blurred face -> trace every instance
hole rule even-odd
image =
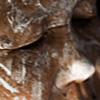
[[[3,99],[10,100],[70,100],[71,97],[74,100],[79,100],[77,86],[71,82],[79,83],[84,81],[90,77],[94,74],[95,70],[92,60],[88,59],[84,55],[87,51],[91,49],[85,39],[80,37],[81,32],[86,29],[82,26],[82,29],[78,27],[76,21],[74,27],[72,27],[70,21],[73,14],[73,8],[77,5],[78,0],[44,0],[6,0],[7,1],[0,0],[0,57],[0,91],[1,91],[0,95],[0,99],[5,100]],[[89,7],[88,10],[84,10],[84,15],[80,12],[78,16],[74,11],[74,16],[78,17],[79,16],[85,16],[89,18],[94,15],[88,16],[87,11],[91,11]],[[83,3],[81,7],[79,5],[76,10],[76,11],[80,11],[78,9],[83,9],[85,4],[90,4],[89,2],[87,3]],[[83,52],[84,44],[89,48]],[[87,30],[85,31],[89,34]],[[77,35],[78,31],[80,33]],[[83,14],[83,10],[81,10]],[[79,26],[83,25],[83,22],[82,24]],[[78,30],[81,29],[81,31]],[[94,54],[96,53],[91,53]]]

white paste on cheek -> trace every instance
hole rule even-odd
[[[11,3],[11,0],[8,0],[8,3]]]
[[[32,97],[34,97],[34,100],[42,100],[42,95],[43,87],[43,83],[40,81],[34,81],[33,86],[33,92]]]
[[[10,77],[11,73],[11,72],[7,67],[0,63],[0,67],[5,71],[6,71],[6,72]]]
[[[20,100],[19,97],[14,97],[13,100]]]
[[[42,97],[44,89],[44,85],[42,81],[40,80],[42,79],[41,76],[40,71],[38,71],[38,80],[34,80],[33,82],[32,89],[32,95],[31,95],[33,99],[34,97],[34,100],[42,100]]]
[[[24,65],[22,65],[22,74],[21,81],[24,85],[24,83],[26,72],[26,66]]]
[[[0,83],[7,89],[13,93],[19,93],[19,91],[15,88],[11,87],[4,79],[0,78]]]
[[[37,0],[37,3],[35,5],[40,7],[43,11],[47,11],[47,7],[46,9],[41,3],[40,0]]]
[[[12,42],[10,43],[6,43],[0,40],[0,49],[6,49],[12,46]]]

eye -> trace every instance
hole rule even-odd
[[[98,17],[100,18],[100,0],[96,0],[96,8]]]

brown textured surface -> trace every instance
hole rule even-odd
[[[46,30],[50,28],[65,25],[67,22],[68,24],[71,17],[72,11],[78,0],[72,0],[68,1],[64,0],[46,0],[48,1],[40,0],[28,0],[30,1],[24,0],[4,0],[0,0],[0,24],[0,49],[13,49],[21,47],[29,44],[33,42],[38,40],[43,34]]]
[[[79,0],[58,0],[46,0],[48,1],[40,0],[32,0],[34,1],[28,0],[30,1],[24,0],[5,0],[7,1],[0,0],[0,38],[0,49],[13,49],[21,47],[29,44],[36,41],[41,38],[41,37],[46,30],[51,28],[54,27],[61,26],[69,23],[69,21],[70,21],[73,9],[76,5]],[[74,11],[74,17],[89,17],[94,16],[95,12],[94,2],[90,0],[87,1],[79,2],[77,6]]]
[[[0,66],[0,100],[100,100],[100,88],[99,84],[100,80],[99,78],[100,74],[99,68],[100,62],[99,53],[100,55],[100,21],[95,15],[95,0],[91,1],[92,0],[87,0],[82,1],[78,0],[72,0],[68,1],[64,0],[40,0],[42,5],[38,5],[35,3],[40,1],[36,0],[10,0],[6,1],[0,0],[0,23],[1,21],[0,28],[0,50]],[[28,26],[23,26],[32,18],[32,19]],[[30,16],[34,16],[37,18],[34,19]],[[11,21],[14,23],[10,26]],[[37,36],[37,31],[40,33]],[[73,20],[71,17],[73,14]],[[25,21],[24,17],[27,19]],[[18,24],[20,27],[19,29]],[[9,22],[10,19],[10,24]],[[70,22],[71,19],[71,24]],[[95,75],[94,73],[95,70]]]

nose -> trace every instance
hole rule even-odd
[[[72,82],[74,82],[79,83],[84,81],[93,75],[95,71],[94,66],[90,63],[86,61],[82,60],[83,61],[76,61],[72,62],[72,64],[71,65],[67,65],[67,69],[61,69],[58,74],[57,76],[56,83],[57,88],[61,89],[68,84]]]

